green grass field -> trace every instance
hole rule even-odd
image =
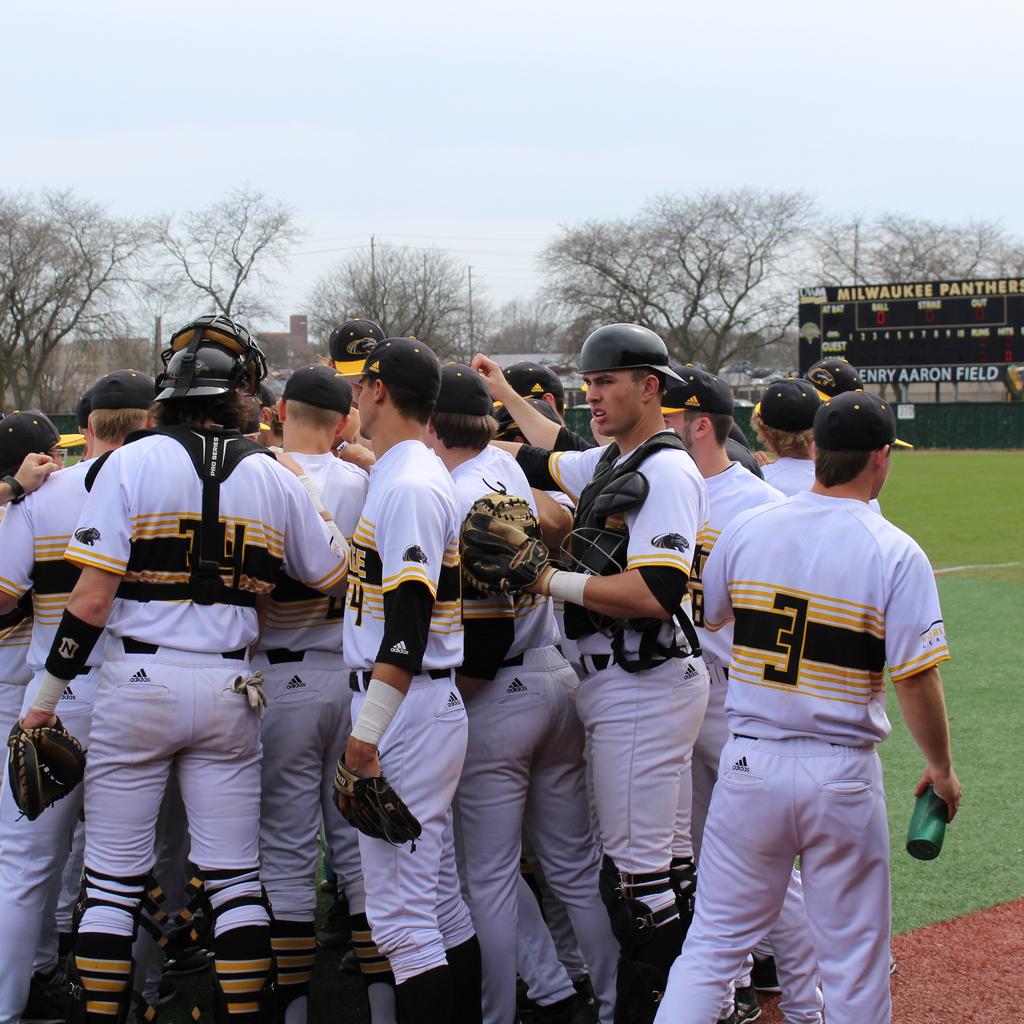
[[[912,792],[923,762],[903,724],[893,694],[888,705],[894,733],[881,749],[886,768],[892,845],[894,924],[898,933],[1024,895],[1024,777],[1017,745],[1024,736],[1024,701],[1017,638],[1024,620],[1024,566],[983,567],[1024,560],[1024,453],[911,452],[898,454],[881,502],[886,516],[921,542],[934,567],[982,566],[938,577],[953,660],[942,667],[952,725],[955,762],[966,792],[961,812],[949,830],[941,857],[929,863],[912,859],[903,847],[913,803]],[[362,1024],[366,1019],[360,981],[338,971],[338,952],[320,950],[313,986],[311,1024]],[[185,979],[180,997],[163,1009],[162,1019],[190,1024],[188,1013],[196,999],[206,1004],[206,977]],[[320,897],[321,914],[330,902]]]
[[[922,767],[922,759],[902,723],[896,699],[891,695],[888,706],[894,734],[880,749],[886,766],[892,843],[894,926],[903,931],[1024,895],[1024,773],[1017,764],[1017,745],[1024,736],[1024,703],[1018,633],[1024,618],[1024,541],[1024,453],[911,452],[896,455],[890,480],[880,498],[885,515],[920,541],[935,568],[1016,564],[999,568],[975,568],[937,576],[952,658],[942,669],[950,715],[955,763],[965,791],[960,813],[948,832],[941,857],[925,863],[910,858],[903,845],[913,803],[912,790]]]

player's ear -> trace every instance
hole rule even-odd
[[[342,415],[334,431],[334,439],[335,443],[345,438],[344,436],[351,419],[351,413]]]
[[[282,424],[285,422],[287,414],[287,405],[286,400],[282,398],[279,401],[277,405],[277,418]],[[272,407],[270,407],[261,411],[265,413],[271,413],[270,417],[263,422],[271,423],[273,418],[272,413]]]

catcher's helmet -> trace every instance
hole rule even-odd
[[[579,372],[583,373],[636,368],[651,368],[667,378],[680,379],[670,367],[668,351],[662,339],[650,329],[638,325],[621,323],[603,326],[591,333],[585,341],[581,351]]]
[[[374,321],[356,316],[337,327],[331,332],[328,342],[330,358],[337,371],[346,376],[357,377],[361,375],[366,358],[379,342],[386,340],[386,335],[380,326]]]
[[[172,335],[169,347],[161,353],[166,370],[157,377],[157,402],[173,398],[221,395],[244,385],[247,394],[254,394],[267,372],[265,357],[247,329],[224,315],[207,315],[198,318],[181,328]]]

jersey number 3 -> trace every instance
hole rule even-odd
[[[765,665],[762,676],[766,681],[796,686],[798,684],[800,664],[806,639],[808,604],[807,599],[784,593],[776,593],[772,608],[791,615],[791,621],[789,625],[779,629],[776,638],[776,649],[787,657],[784,669],[773,665]]]

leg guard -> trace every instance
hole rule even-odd
[[[272,960],[269,929],[265,926],[244,926],[227,930],[214,939],[215,958],[211,968],[214,1011],[214,1020],[219,1024],[273,1024]]]
[[[274,957],[275,979],[274,1002],[274,1024],[306,1024],[309,991],[316,951],[315,923],[312,918],[307,921],[288,921],[272,920],[271,925],[271,941]]]
[[[132,937],[96,932],[87,932],[79,935],[68,967],[69,993],[67,1016],[68,1024],[122,1024],[126,1021],[132,1000],[133,963],[131,957]]]
[[[691,856],[684,858],[673,858],[670,869],[670,882],[675,895],[683,930],[684,939],[692,920],[695,906],[695,898],[697,879],[697,868]]]

